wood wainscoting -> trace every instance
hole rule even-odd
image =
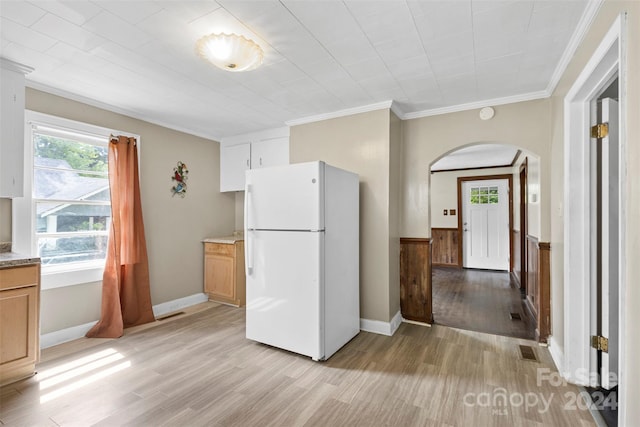
[[[459,255],[459,244],[458,246],[459,230],[456,228],[432,228],[432,264],[435,266],[446,266],[461,267],[461,259]]]
[[[527,235],[527,251],[526,304],[536,322],[536,336],[538,341],[546,343],[550,332],[550,244],[545,242],[539,242],[537,238]]]
[[[429,324],[433,322],[432,301],[431,238],[400,238],[400,301],[402,318]]]
[[[518,285],[521,290],[523,290],[522,269],[522,255],[521,240],[522,236],[519,230],[512,230],[513,252],[512,256],[513,262],[513,268],[511,274],[515,281]]]

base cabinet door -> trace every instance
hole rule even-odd
[[[211,255],[205,256],[205,292],[209,294],[212,298],[225,299],[231,301],[235,300],[234,267],[234,260],[230,257]]]
[[[39,318],[38,314],[39,306],[38,302],[39,292],[39,266],[29,266],[2,270],[0,276],[0,329],[0,385],[7,384],[32,375],[35,371],[35,364],[39,358]]]
[[[232,244],[220,243],[205,243],[204,268],[204,290],[208,295],[210,300],[238,306],[246,305],[245,292],[244,251],[244,246],[242,241],[238,241]]]

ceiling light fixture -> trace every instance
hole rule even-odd
[[[231,34],[221,33],[219,34],[210,34],[199,39],[196,44],[196,50],[199,56],[210,62],[217,67],[232,72],[248,71],[256,68],[262,64],[264,54],[262,48],[252,40],[236,34]]]

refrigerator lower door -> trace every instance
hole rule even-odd
[[[323,295],[322,283],[324,232],[264,231],[249,230],[245,237],[247,246],[246,311],[246,337],[252,340],[308,356],[315,360],[323,360],[323,323],[321,318]]]

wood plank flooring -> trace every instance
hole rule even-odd
[[[433,267],[432,272],[433,304],[434,322],[441,325],[475,331],[526,339],[535,339],[535,322],[525,307],[519,289],[508,272],[438,267]],[[512,320],[510,316],[511,311],[520,314],[521,320]]]
[[[548,350],[528,341],[455,329],[436,325],[430,328],[406,323],[391,337],[362,332],[326,362],[314,362],[305,357],[246,340],[244,334],[244,310],[205,302],[199,311],[135,330],[116,340],[80,340],[44,350],[37,376],[0,389],[0,421],[3,425],[22,426],[395,426],[594,426],[589,411],[571,408],[579,389],[570,385],[554,386],[539,375],[555,373]],[[525,361],[519,358],[518,344],[533,345],[540,362]],[[548,408],[541,402],[542,397],[549,402]]]

